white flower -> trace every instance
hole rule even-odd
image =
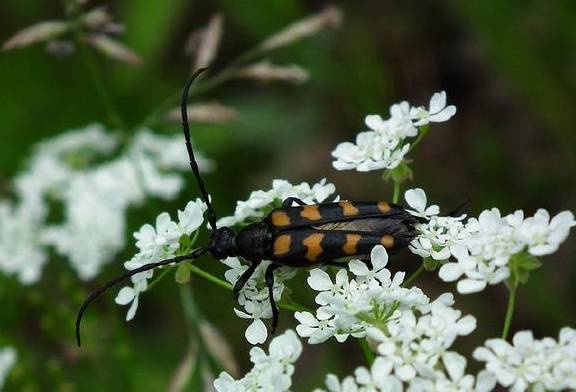
[[[526,252],[537,256],[553,253],[567,237],[571,228],[576,225],[574,215],[568,211],[562,212],[551,219],[547,211],[540,208],[534,216],[525,219],[523,211],[518,211],[503,217],[497,208],[483,211],[478,218],[471,218],[465,223],[465,214],[459,217],[439,216],[437,206],[426,207],[427,201],[425,192],[418,188],[406,191],[405,196],[407,204],[415,210],[409,210],[413,215],[427,218],[429,221],[415,225],[418,234],[408,247],[412,252],[424,258],[431,257],[435,260],[446,261],[453,256],[457,262],[447,262],[439,268],[439,277],[446,282],[457,281],[457,291],[464,294],[482,291],[488,284],[492,285],[502,282],[510,276],[509,260],[514,256]]]
[[[443,216],[439,216],[439,207],[436,205],[427,206],[427,198],[424,190],[420,188],[410,189],[405,192],[405,199],[407,203],[414,210],[408,210],[412,215],[429,219],[423,223],[417,224],[416,228],[419,234],[410,244],[409,249],[414,253],[424,258],[432,257],[435,260],[443,261],[449,259],[452,254],[453,247],[461,242],[469,235],[469,231],[464,223],[465,215],[459,217]]]
[[[385,269],[388,257],[385,248],[377,245],[371,252],[371,268],[359,260],[350,260],[350,269],[355,277],[351,279],[345,269],[339,270],[333,282],[327,273],[319,269],[312,269],[307,281],[311,288],[319,292],[315,299],[316,303],[321,306],[316,310],[316,316],[308,312],[298,312],[294,315],[300,323],[296,330],[301,336],[309,338],[308,342],[312,344],[320,343],[334,336],[339,343],[345,341],[349,336],[358,337],[365,337],[366,329],[372,323],[385,323],[390,319],[396,317],[404,310],[428,306],[429,300],[420,289],[414,287],[409,289],[401,287],[405,273],[398,273],[392,276],[389,270]]]
[[[368,329],[368,337],[377,348],[378,354],[390,359],[394,364],[394,374],[401,380],[407,382],[418,376],[426,378],[430,378],[441,358],[451,346],[457,337],[470,334],[476,327],[476,319],[470,315],[462,317],[461,312],[450,307],[446,303],[446,298],[441,298],[429,305],[429,312],[425,312],[425,307],[422,312],[405,311],[396,319],[391,320],[387,325],[387,332],[374,328]]]
[[[466,359],[462,356],[454,352],[448,351],[442,355],[441,367],[436,371],[427,377],[417,377],[410,381],[408,391],[411,392],[424,392],[428,391],[441,392],[487,392],[493,390],[496,383],[496,379],[491,373],[484,371],[480,372],[476,377],[469,374],[465,374],[466,363]]]
[[[382,284],[386,284],[390,282],[391,272],[385,268],[388,261],[388,254],[383,246],[377,246],[372,249],[370,257],[372,266],[372,269],[369,269],[366,264],[358,260],[351,260],[349,263],[349,268],[351,272],[365,282],[371,283],[377,281]]]
[[[17,274],[21,283],[26,284],[34,283],[39,280],[42,268],[47,261],[47,255],[41,244],[39,231],[46,216],[46,212],[42,205],[23,203],[16,205],[6,202],[0,201],[0,271],[9,274]]]
[[[123,264],[127,270],[133,270],[147,264],[171,258],[179,254],[185,254],[192,249],[181,249],[180,239],[184,236],[189,236],[200,227],[203,221],[203,214],[208,208],[202,200],[197,199],[188,203],[183,211],[178,211],[179,222],[172,221],[169,214],[164,212],[157,216],[155,226],[148,224],[143,225],[134,235],[139,252],[129,261]],[[154,270],[136,273],[131,278],[132,285],[121,288],[114,301],[121,306],[130,305],[125,320],[130,321],[135,315],[139,302],[139,295],[147,289],[149,279],[153,278]]]
[[[539,390],[563,390],[576,388],[576,330],[569,328],[562,328],[558,341],[551,338],[545,338],[541,340],[534,339],[531,331],[520,331],[515,334],[511,344],[501,339],[490,339],[485,342],[485,346],[477,348],[473,353],[474,359],[485,362],[486,370],[495,376],[499,384],[505,387],[510,387],[510,391]]]
[[[270,212],[274,207],[279,207],[284,200],[290,197],[300,198],[305,204],[315,204],[325,202],[335,191],[335,186],[323,179],[318,183],[311,186],[304,182],[297,185],[293,185],[285,180],[275,179],[272,184],[272,189],[265,191],[260,190],[252,192],[247,201],[238,201],[234,215],[219,219],[217,223],[219,227],[226,226],[232,226],[240,224],[246,224],[262,218]]]
[[[373,392],[377,391],[396,392],[401,392],[403,389],[402,383],[398,378],[391,374],[394,365],[387,359],[383,357],[377,357],[374,361],[370,369],[363,367],[356,368],[354,372],[354,376],[345,377],[341,383],[336,376],[331,374],[328,375],[325,382],[329,392]]]
[[[271,341],[268,355],[261,348],[257,347],[252,348],[250,352],[250,359],[253,364],[253,369],[241,379],[237,380],[233,379],[228,373],[222,372],[214,382],[214,387],[217,392],[258,392],[262,391],[279,392],[284,392],[290,389],[292,382],[291,378],[294,372],[294,364],[300,356],[302,351],[302,346],[296,334],[292,330],[288,330],[283,334],[278,336]]]
[[[317,317],[308,312],[295,312],[294,315],[297,320],[300,324],[295,328],[299,336],[309,338],[307,343],[314,344],[322,343],[336,334],[336,328],[331,320],[322,320],[322,313],[317,314]]]
[[[426,218],[434,215],[438,215],[440,211],[438,205],[433,205],[426,207],[427,203],[427,198],[425,193],[423,189],[419,188],[410,189],[405,192],[405,199],[407,203],[413,210],[408,210],[412,215]]]
[[[521,223],[518,228],[518,233],[522,241],[528,244],[528,249],[530,254],[538,256],[547,255],[555,252],[559,246],[567,237],[571,227],[576,226],[576,221],[572,212],[568,211],[561,212],[550,221],[550,215],[545,209],[539,209],[533,217],[528,218]]]
[[[265,303],[262,301],[255,301],[245,300],[244,305],[246,312],[234,309],[236,315],[242,318],[255,320],[248,326],[245,332],[246,341],[253,345],[264,343],[266,341],[268,334],[267,329],[262,319],[265,318],[270,318],[272,314],[269,304]]]
[[[0,390],[2,390],[7,376],[10,371],[16,362],[17,356],[15,349],[11,347],[4,347],[0,349]]]
[[[359,392],[360,390],[354,378],[355,377],[350,376],[346,377],[341,383],[337,376],[332,374],[328,374],[325,381],[328,392]],[[313,392],[320,392],[324,390],[318,389]]]
[[[146,129],[137,131],[133,140],[115,158],[120,140],[117,134],[106,131],[101,125],[91,125],[82,129],[74,130],[39,143],[35,149],[27,171],[15,178],[15,187],[18,201],[11,203],[0,201],[0,205],[10,205],[14,207],[2,207],[5,217],[0,220],[0,270],[9,273],[17,273],[23,283],[32,283],[40,278],[42,265],[46,262],[47,245],[53,247],[57,253],[68,258],[81,279],[86,280],[94,278],[105,264],[113,261],[116,254],[125,247],[126,215],[129,208],[140,205],[150,196],[173,199],[183,186],[182,176],[173,171],[189,169],[186,151],[180,135],[170,136],[159,136]],[[52,205],[63,205],[63,220],[47,223],[46,218],[51,212]],[[199,156],[200,169],[205,170],[209,167],[209,162]],[[190,222],[184,224],[194,225],[197,218],[189,217]],[[13,237],[17,237],[22,243],[15,242]]]
[[[177,229],[180,234],[188,234],[193,232],[197,230],[201,225],[203,221],[203,215],[207,209],[205,202],[199,199],[195,201],[190,201],[188,203],[183,211],[178,211],[178,227]]]
[[[262,261],[256,269],[252,276],[246,283],[239,294],[238,302],[245,310],[234,309],[235,314],[241,318],[253,320],[246,330],[245,335],[248,342],[254,345],[264,343],[268,336],[267,328],[262,320],[272,318],[272,312],[269,297],[269,291],[265,282],[265,272],[270,263],[269,261]],[[293,278],[297,270],[287,267],[274,270],[274,282],[273,295],[276,302],[280,301],[284,288],[284,281]],[[248,268],[246,265],[241,264],[239,259],[235,257],[229,257],[221,262],[230,268],[224,274],[226,280],[233,285]]]
[[[345,142],[339,144],[331,153],[334,158],[333,167],[338,170],[349,170],[353,169],[361,172],[385,169],[394,169],[403,161],[410,148],[409,138],[418,136],[418,127],[433,122],[441,122],[446,121],[455,114],[456,109],[453,105],[446,107],[446,95],[444,92],[434,94],[430,102],[430,109],[410,107],[409,103],[405,101],[390,106],[390,117],[386,119],[379,115],[366,115],[365,124],[370,130],[357,133],[355,143]]]
[[[381,134],[377,132],[368,131],[359,133],[356,138],[356,144],[346,142],[340,143],[332,153],[332,156],[336,159],[333,163],[334,168],[338,170],[344,170],[355,169],[362,172],[384,169],[393,169],[398,166],[403,159],[405,155],[409,150],[410,145],[406,144],[402,145],[400,139]]]
[[[456,114],[456,107],[453,105],[446,106],[446,94],[444,90],[438,93],[434,93],[430,100],[429,107],[427,110],[423,107],[413,108],[410,111],[411,118],[415,120],[414,125],[417,126],[422,126],[432,122],[443,122],[447,121]]]

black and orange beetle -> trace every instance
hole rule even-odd
[[[207,206],[207,216],[209,224],[213,231],[208,246],[200,248],[189,254],[145,265],[121,275],[100,288],[92,292],[79,309],[76,320],[76,339],[80,346],[80,325],[83,314],[90,303],[107,290],[121,281],[135,274],[166,265],[195,259],[208,252],[217,259],[235,256],[242,257],[251,263],[249,267],[236,283],[233,290],[235,298],[263,259],[272,261],[265,273],[265,278],[273,314],[272,330],[275,331],[278,321],[278,310],[273,298],[274,270],[280,266],[305,267],[324,265],[346,265],[335,261],[345,257],[367,255],[374,246],[381,244],[392,253],[407,247],[416,236],[415,225],[422,219],[413,216],[399,205],[385,202],[354,202],[346,201],[308,205],[296,198],[289,198],[284,201],[281,207],[273,210],[263,219],[244,228],[237,233],[228,227],[216,228],[216,214],[212,206],[198,168],[191,143],[186,107],[191,84],[206,68],[197,70],[184,88],[181,103],[182,124],[191,167],[199,187],[203,199]]]

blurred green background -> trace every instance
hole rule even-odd
[[[573,116],[576,100],[576,2],[566,1],[373,1],[332,2],[343,10],[344,20],[340,29],[328,30],[269,56],[277,63],[296,63],[310,71],[311,79],[301,86],[234,81],[206,95],[238,109],[241,117],[231,124],[192,127],[197,147],[216,162],[217,170],[205,177],[220,215],[232,214],[236,200],[245,199],[253,189],[269,189],[272,178],[285,178],[295,183],[328,177],[343,198],[360,200],[389,199],[393,190],[380,179],[380,173],[336,172],[331,166],[330,152],[340,141],[351,140],[363,127],[364,114],[386,112],[390,104],[405,99],[424,106],[433,92],[446,89],[449,102],[458,106],[458,114],[446,124],[435,125],[413,158],[414,186],[425,188],[430,198],[446,212],[469,197],[471,214],[493,206],[506,213],[520,208],[531,214],[540,206],[554,213],[576,207],[576,136]],[[177,285],[169,278],[144,295],[134,322],[124,322],[125,309],[113,304],[113,292],[96,304],[87,318],[83,350],[74,347],[71,317],[87,292],[122,271],[122,261],[134,253],[132,245],[115,262],[108,265],[96,281],[81,284],[64,261],[53,256],[39,284],[24,288],[15,279],[0,275],[0,346],[10,344],[16,347],[20,359],[8,378],[5,390],[36,391],[165,390],[187,350],[188,338]],[[224,15],[224,37],[215,70],[284,26],[323,8],[326,2],[295,0],[246,1],[127,0],[119,2],[93,2],[89,5],[106,4],[127,29],[122,41],[141,55],[145,63],[138,68],[99,58],[111,94],[127,124],[135,126],[167,97],[179,92],[191,66],[182,49],[189,32],[204,25],[215,12]],[[105,112],[78,56],[59,58],[48,55],[42,44],[25,49],[0,53],[0,195],[9,194],[10,178],[23,169],[32,146],[43,138],[96,121],[107,123]],[[576,241],[573,235],[521,289],[512,330],[533,329],[537,336],[555,336],[562,325],[576,325]],[[243,336],[247,323],[234,315],[232,294],[196,277],[190,282],[199,312],[229,340],[243,373],[249,369],[248,345]],[[319,346],[306,346],[294,378],[296,392],[320,386],[327,371],[343,375],[364,362],[355,342],[340,345],[333,342]],[[499,336],[506,305],[506,288],[502,284],[472,296],[457,296],[457,307],[478,317],[477,333],[459,340],[459,349],[465,354],[489,337]],[[62,18],[62,8],[58,1],[3,0],[0,15],[0,41],[36,21]],[[180,199],[170,203],[154,201],[130,215],[132,229],[152,220],[160,211],[174,211],[198,193],[191,181]],[[417,283],[432,297],[454,287],[429,274]],[[313,303],[302,272],[291,283],[300,302]],[[414,271],[418,260],[406,254],[395,258],[391,268]],[[199,264],[217,275],[225,268],[207,257]],[[281,316],[280,330],[296,325],[288,313]],[[198,379],[191,379],[186,390],[203,390]],[[176,124],[158,127],[165,132],[181,132]]]

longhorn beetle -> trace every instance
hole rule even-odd
[[[196,259],[207,253],[218,259],[234,256],[239,256],[250,262],[250,266],[240,277],[234,286],[233,291],[235,299],[263,259],[272,261],[264,273],[273,315],[272,332],[276,329],[278,321],[278,310],[273,297],[274,270],[281,266],[304,267],[323,265],[347,265],[336,260],[345,257],[369,254],[373,247],[380,244],[392,253],[407,247],[416,235],[414,225],[422,220],[415,217],[399,205],[385,202],[354,202],[346,201],[308,205],[298,198],[290,197],[283,201],[282,206],[271,211],[265,218],[242,229],[238,233],[227,227],[217,228],[216,215],[198,168],[191,142],[186,108],[189,90],[193,82],[206,68],[201,68],[196,71],[183,89],[181,104],[182,127],[191,168],[197,182],[202,197],[207,206],[207,217],[212,233],[208,246],[199,248],[188,254],[145,265],[125,273],[92,292],[80,307],[76,319],[76,339],[80,347],[80,325],[83,315],[89,304],[111,287],[135,274],[168,265]]]

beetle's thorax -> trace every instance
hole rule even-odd
[[[270,246],[271,232],[267,222],[260,222],[249,225],[236,234],[232,229],[225,227],[217,229],[214,233],[210,242],[211,254],[218,259],[223,259],[227,257],[239,256],[249,260],[262,260],[268,255]]]

